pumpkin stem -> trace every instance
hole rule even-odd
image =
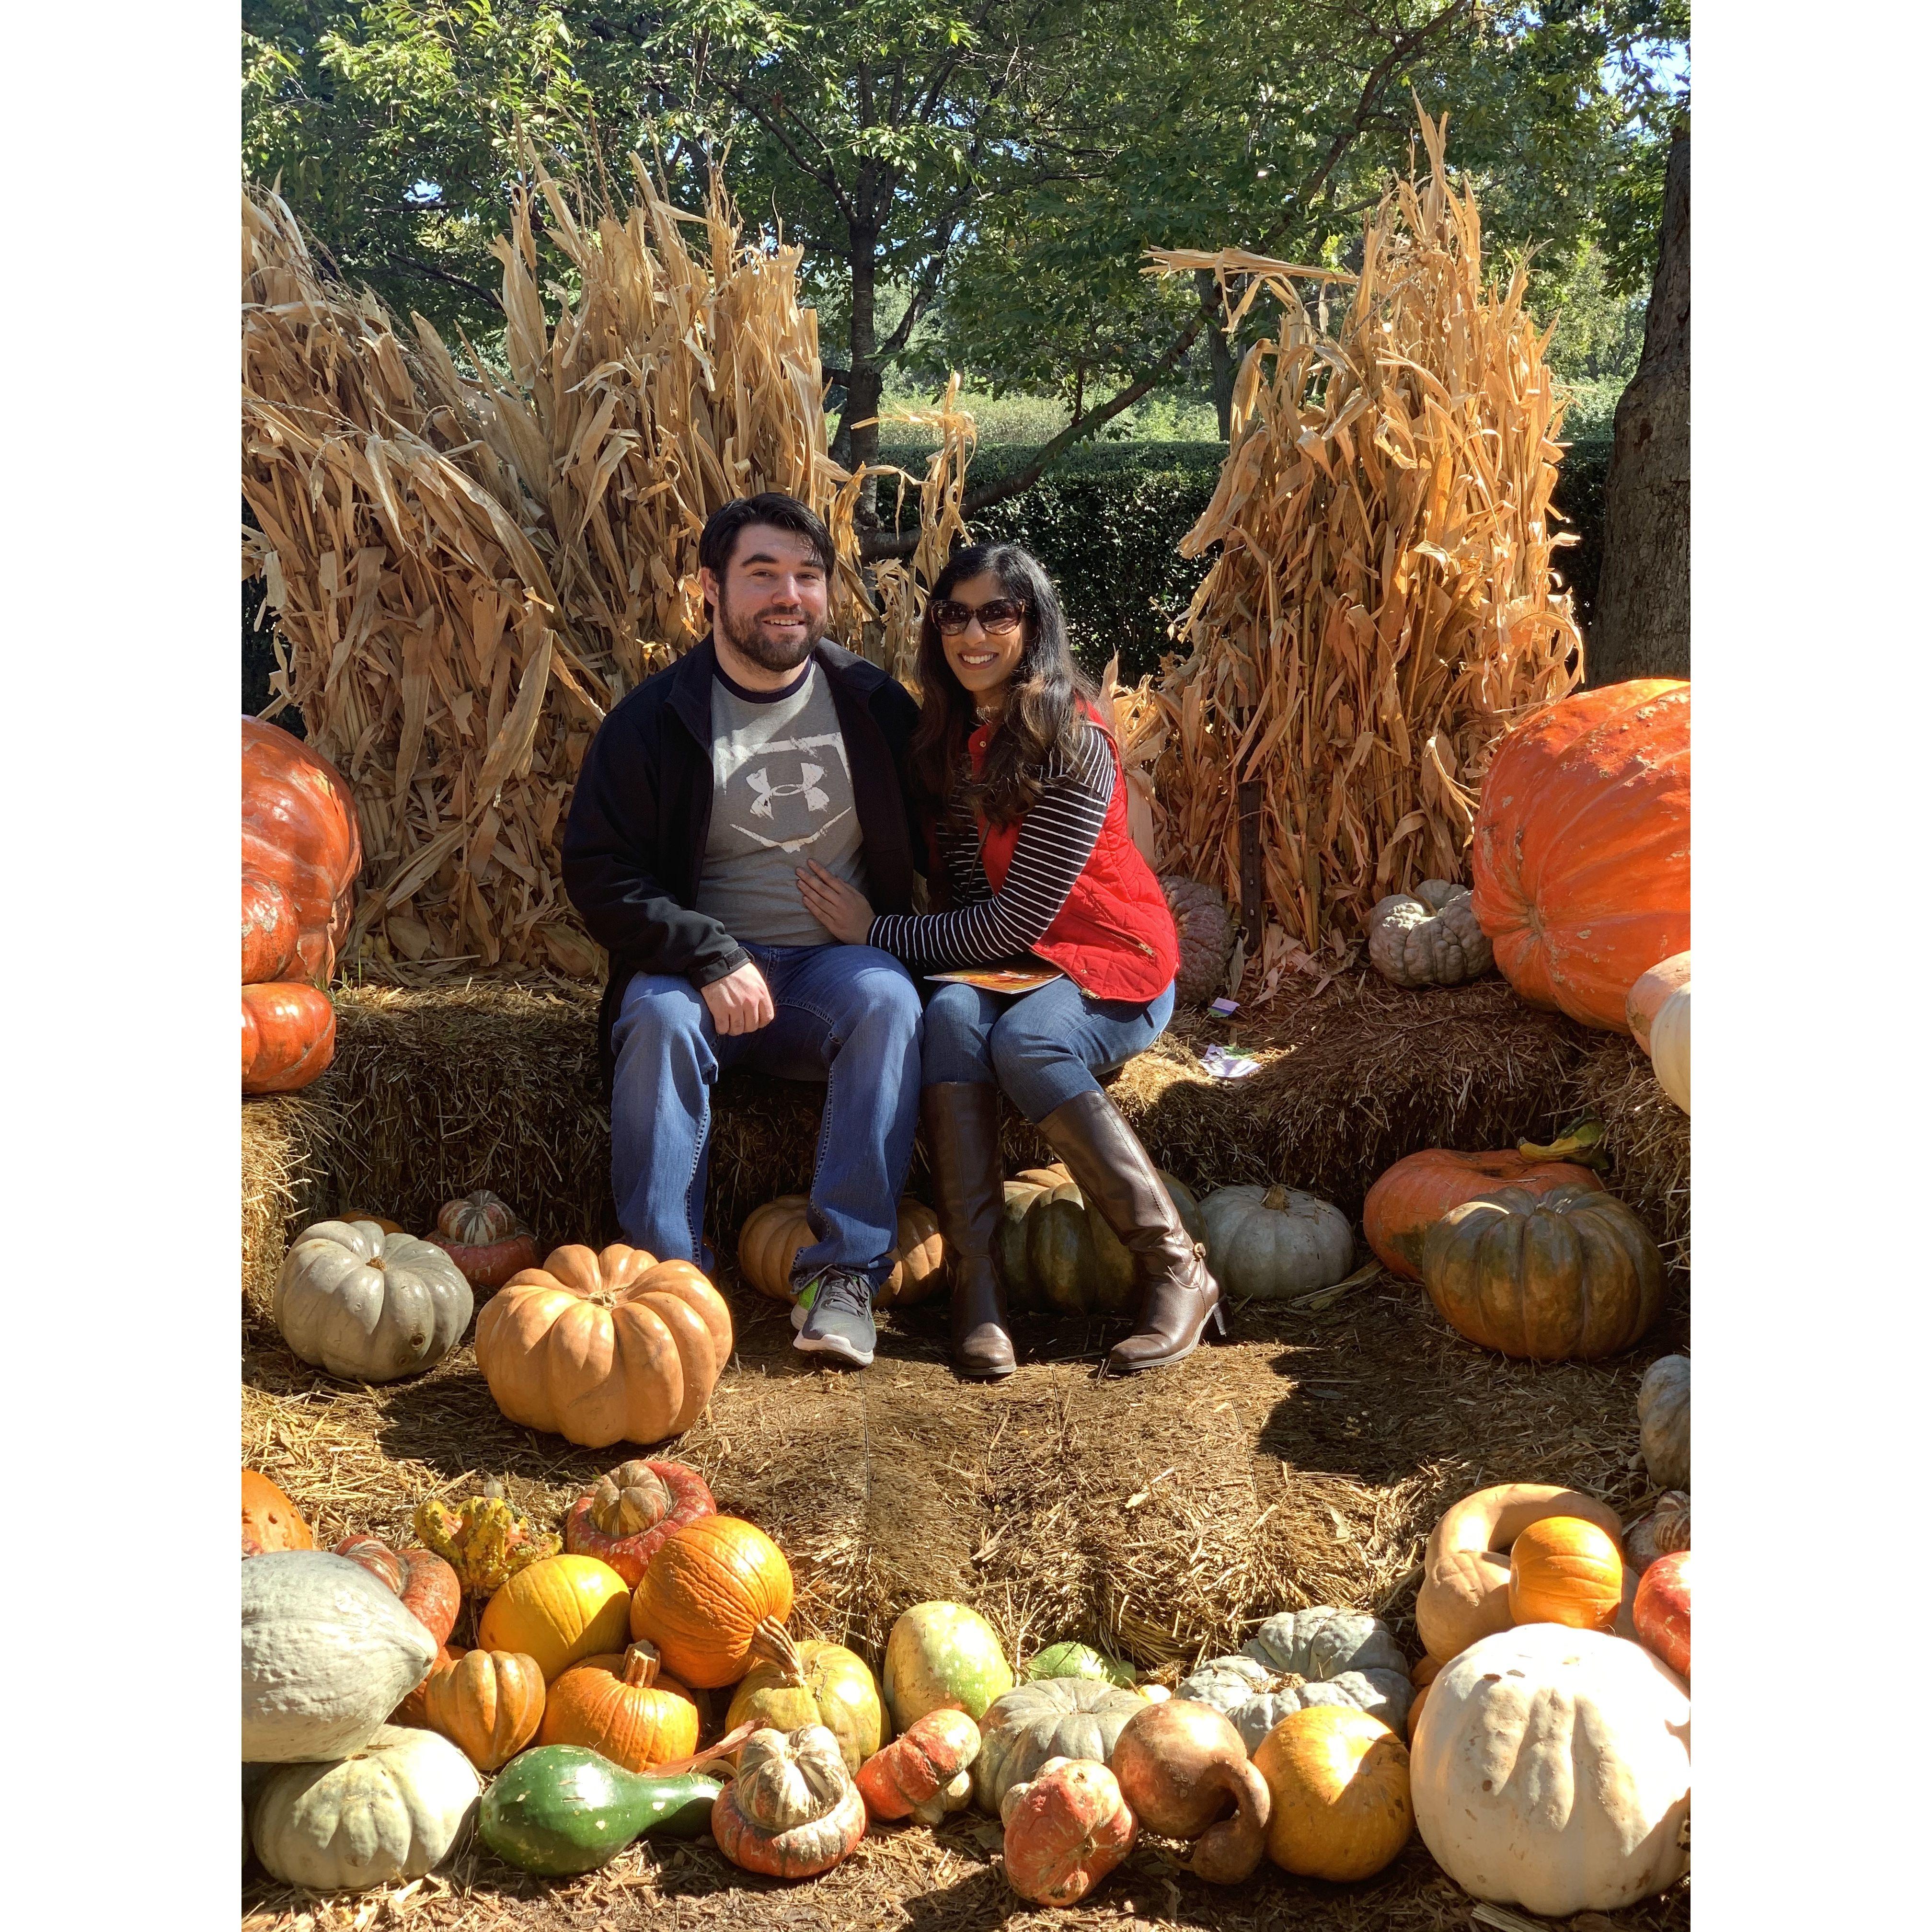
[[[1276,1184],[1269,1187],[1262,1198],[1261,1204],[1263,1208],[1279,1212],[1286,1208],[1288,1204],[1289,1191],[1285,1185]]]
[[[782,1682],[789,1687],[801,1687],[806,1682],[802,1659],[796,1642],[778,1620],[768,1616],[761,1618],[754,1628],[751,1646],[753,1652],[779,1671]]]
[[[641,1638],[630,1643],[625,1652],[624,1683],[630,1688],[648,1688],[656,1682],[661,1669],[661,1656],[656,1646]]]

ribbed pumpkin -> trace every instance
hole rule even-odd
[[[657,1550],[684,1525],[716,1513],[716,1500],[698,1472],[674,1460],[633,1459],[608,1472],[572,1507],[566,1518],[563,1541],[567,1551],[596,1557],[610,1564],[634,1588]]]
[[[562,1555],[543,1558],[515,1573],[490,1597],[478,1624],[478,1642],[486,1649],[524,1653],[536,1659],[547,1684],[552,1683],[570,1666],[587,1657],[618,1651],[626,1640],[628,1592],[621,1577],[609,1566],[589,1557]]]
[[[1389,894],[1376,904],[1367,920],[1370,962],[1376,970],[1393,984],[1407,988],[1460,985],[1486,974],[1493,964],[1492,950],[1481,930],[1474,911],[1470,890],[1458,883],[1437,879],[1424,880],[1411,893]]]
[[[1571,694],[1507,735],[1491,759],[1474,826],[1472,857],[1474,909],[1505,979],[1529,1004],[1558,1010],[1588,1025],[1626,1034],[1625,994],[1646,968],[1690,946],[1690,685],[1669,680],[1641,680]]]
[[[844,1763],[836,1739],[823,1726],[808,1726],[789,1734],[769,1729],[757,1731],[740,1750],[737,1772],[713,1803],[711,1829],[719,1847],[735,1864],[746,1870],[791,1880],[816,1875],[841,1862],[864,1834],[866,1822],[866,1806]]]
[[[700,1690],[722,1688],[742,1678],[751,1662],[755,1633],[765,1618],[782,1623],[790,1615],[794,1583],[789,1566],[776,1544],[754,1526],[737,1517],[713,1514],[686,1526],[667,1542],[646,1570],[631,1600],[629,1632],[657,1646],[667,1668],[682,1682]]]
[[[1534,1522],[1517,1537],[1510,1550],[1509,1604],[1512,1623],[1556,1622],[1572,1628],[1608,1631],[1614,1627],[1623,1600],[1623,1567],[1618,1543],[1596,1524],[1577,1516],[1552,1516]]]
[[[880,1749],[884,1735],[884,1715],[878,1682],[862,1658],[843,1646],[816,1640],[795,1640],[776,1620],[762,1620],[753,1634],[751,1665],[731,1700],[724,1725],[728,1732],[748,1721],[783,1731],[796,1730],[809,1724],[823,1724],[838,1739],[848,1769],[856,1774],[862,1764]]]
[[[1344,1882],[1365,1879],[1382,1870],[1400,1853],[1413,1827],[1408,1750],[1399,1737],[1382,1722],[1357,1709],[1318,1705],[1290,1714],[1263,1741],[1252,1760],[1270,1787],[1271,1808],[1268,1830],[1268,1856],[1282,1869],[1298,1875]]]
[[[1236,936],[1236,926],[1224,898],[1213,886],[1180,875],[1165,875],[1159,880],[1174,922],[1180,956],[1174,989],[1177,1005],[1184,1008],[1203,1006],[1223,992]]]
[[[362,862],[358,824],[352,792],[334,766],[309,746],[278,727],[244,715],[242,722],[241,860],[243,869],[279,886],[292,905],[299,931],[296,950],[302,978],[326,982],[352,914],[354,885]]]
[[[553,1250],[542,1268],[519,1273],[486,1304],[477,1322],[474,1344],[478,1364],[500,1409],[508,1419],[594,1448],[626,1439],[646,1444],[683,1432],[700,1414],[734,1346],[730,1311],[715,1288],[697,1268],[683,1261],[660,1263],[646,1252],[616,1244],[598,1252],[574,1244]]]
[[[1057,1166],[1026,1171],[1006,1184],[1004,1213],[995,1243],[995,1256],[1012,1306],[1078,1316],[1120,1316],[1138,1312],[1142,1294],[1128,1252],[1064,1168]],[[1204,1244],[1206,1233],[1196,1197],[1180,1180],[1163,1171],[1161,1175],[1189,1235]]]
[[[1450,1209],[1430,1231],[1423,1245],[1423,1282],[1439,1314],[1467,1338],[1510,1356],[1542,1361],[1594,1359],[1629,1348],[1649,1328],[1661,1305],[1664,1266],[1656,1242],[1630,1209],[1612,1196],[1577,1186],[1560,1186],[1540,1196],[1520,1186],[1503,1186]]]
[[[447,1644],[460,1607],[461,1589],[456,1573],[447,1562],[423,1547],[398,1551],[370,1535],[345,1538],[334,1546],[334,1552],[360,1564],[389,1588],[426,1628],[439,1646]]]
[[[795,1256],[818,1239],[808,1223],[808,1197],[787,1193],[763,1204],[748,1216],[740,1234],[739,1257],[741,1276],[748,1284],[769,1298],[790,1304],[796,1299],[791,1276]],[[907,1196],[898,1203],[896,1238],[892,1271],[873,1298],[875,1307],[910,1305],[927,1299],[940,1286],[945,1255],[935,1214],[926,1204]]]
[[[295,1504],[280,1487],[260,1472],[244,1467],[242,1472],[242,1534],[243,1556],[258,1555],[272,1550],[312,1550],[315,1546],[313,1533]]]
[[[622,1652],[590,1656],[562,1673],[550,1687],[537,1741],[542,1744],[573,1744],[591,1750],[635,1774],[688,1757],[696,1749],[700,1719],[695,1703],[685,1685],[662,1673],[660,1658],[654,1645],[638,1640]]]
[[[1514,1150],[1467,1152],[1428,1148],[1396,1161],[1375,1181],[1363,1203],[1363,1231],[1370,1248],[1390,1272],[1406,1280],[1420,1281],[1422,1247],[1430,1228],[1451,1209],[1501,1186],[1513,1186],[1540,1196],[1562,1186],[1602,1192],[1602,1183],[1589,1168],[1570,1162],[1534,1160]]]
[[[480,1772],[496,1771],[536,1737],[546,1709],[545,1684],[537,1660],[527,1654],[476,1649],[434,1667],[423,1688],[423,1715],[426,1725],[456,1744]]]
[[[980,1721],[982,1742],[974,1766],[974,1801],[985,1810],[998,1815],[1010,1786],[1033,1778],[1045,1762],[1054,1757],[1107,1762],[1124,1725],[1148,1706],[1140,1693],[1087,1678],[1031,1679],[1012,1688],[987,1708]]]
[[[278,981],[244,986],[242,989],[242,1085],[244,1096],[298,1090],[319,1078],[332,1063],[336,1031],[333,1006],[327,993],[302,982]]]
[[[1353,1234],[1348,1219],[1338,1208],[1312,1193],[1282,1185],[1246,1186],[1224,1187],[1207,1195],[1199,1206],[1210,1270],[1225,1294],[1238,1300],[1281,1300],[1335,1285],[1348,1276],[1353,1260]]]

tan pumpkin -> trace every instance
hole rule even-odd
[[[848,1855],[866,1830],[866,1806],[847,1769],[838,1742],[824,1726],[809,1725],[790,1733],[766,1729],[755,1732],[740,1748],[737,1772],[713,1802],[711,1830],[721,1850],[741,1868],[790,1880],[812,1876],[830,1869]]]
[[[1541,1195],[1565,1184],[1600,1192],[1603,1185],[1588,1168],[1568,1161],[1537,1160],[1514,1149],[1468,1152],[1431,1148],[1406,1156],[1386,1169],[1370,1188],[1362,1206],[1363,1233],[1370,1248],[1390,1272],[1406,1280],[1420,1281],[1423,1245],[1430,1229],[1448,1210],[1502,1185],[1514,1186]]]
[[[526,1654],[536,1659],[548,1684],[584,1658],[617,1652],[626,1640],[629,1593],[621,1577],[608,1566],[589,1557],[563,1555],[544,1558],[514,1573],[488,1600],[478,1624],[479,1642],[486,1649]]]
[[[244,1467],[242,1472],[242,1553],[244,1557],[283,1550],[313,1550],[315,1546],[313,1532],[292,1502],[276,1484],[256,1471]]]
[[[750,1666],[732,1698],[724,1724],[728,1732],[748,1721],[788,1732],[821,1723],[838,1738],[848,1771],[855,1774],[884,1742],[885,1720],[878,1684],[863,1659],[843,1646],[816,1640],[795,1640],[777,1621],[766,1617],[754,1628]]]
[[[711,1492],[698,1472],[674,1460],[633,1459],[608,1472],[568,1511],[563,1543],[570,1552],[592,1556],[609,1564],[634,1588],[658,1550],[684,1525],[717,1512]]]
[[[662,1673],[659,1655],[650,1643],[635,1640],[622,1653],[590,1656],[562,1673],[550,1686],[537,1741],[542,1744],[572,1744],[589,1749],[634,1774],[687,1758],[696,1750],[700,1715],[686,1687]]]
[[[476,1326],[476,1360],[500,1409],[511,1420],[558,1434],[584,1447],[602,1448],[622,1439],[646,1444],[683,1432],[701,1413],[734,1345],[730,1315],[722,1298],[700,1270],[686,1262],[658,1262],[646,1252],[616,1244],[599,1252],[574,1244],[554,1250],[541,1268],[519,1273],[485,1305]]]
[[[1432,1658],[1444,1664],[1484,1636],[1510,1628],[1510,1552],[1516,1539],[1532,1524],[1552,1516],[1580,1517],[1614,1539],[1622,1527],[1616,1511],[1596,1498],[1561,1486],[1522,1484],[1496,1486],[1472,1493],[1445,1510],[1427,1539],[1415,1612],[1418,1632]]]
[[[981,1734],[974,1719],[962,1711],[946,1708],[931,1712],[916,1720],[904,1734],[868,1757],[855,1774],[855,1782],[872,1818],[886,1822],[908,1817],[934,1826],[948,1814],[964,1808],[973,1796],[970,1768],[980,1746]]]
[[[1624,1568],[1617,1538],[1594,1522],[1577,1517],[1557,1516],[1543,1519],[1525,1528],[1510,1550],[1509,1603],[1512,1623],[1555,1622],[1574,1628],[1609,1631],[1615,1627],[1624,1598]]]
[[[454,1743],[480,1772],[494,1772],[536,1737],[546,1712],[545,1687],[540,1666],[529,1654],[475,1649],[433,1668],[423,1688],[423,1712],[427,1726]]]
[[[1560,1187],[1539,1196],[1520,1186],[1502,1186],[1451,1209],[1430,1230],[1423,1245],[1424,1286],[1442,1316],[1466,1338],[1512,1357],[1542,1361],[1595,1359],[1629,1348],[1650,1326],[1661,1306],[1664,1266],[1656,1241],[1630,1209],[1611,1195],[1575,1186]]]
[[[790,1304],[796,1299],[791,1272],[796,1254],[819,1239],[809,1226],[808,1196],[787,1193],[756,1208],[746,1220],[740,1235],[739,1258],[741,1274],[746,1282],[769,1298]],[[945,1257],[936,1215],[926,1204],[905,1196],[898,1204],[896,1240],[892,1271],[873,1298],[874,1307],[912,1305],[928,1298],[940,1286]]]
[[[1268,1856],[1282,1869],[1298,1875],[1345,1882],[1365,1879],[1384,1869],[1400,1852],[1414,1826],[1407,1748],[1392,1730],[1367,1713],[1344,1706],[1316,1705],[1290,1714],[1264,1740],[1252,1762],[1267,1782],[1272,1800],[1267,1837]]]
[[[736,1517],[716,1514],[688,1524],[670,1539],[648,1568],[631,1599],[630,1634],[656,1644],[668,1667],[680,1681],[700,1689],[717,1688],[739,1682],[751,1664],[755,1634],[766,1619],[782,1624],[792,1610],[794,1584],[789,1566],[776,1544],[754,1525]]]

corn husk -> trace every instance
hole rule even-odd
[[[1237,251],[1152,250],[1155,272],[1249,277],[1230,307],[1242,312],[1265,290],[1282,308],[1280,332],[1246,354],[1236,382],[1229,451],[1214,498],[1180,546],[1190,556],[1222,546],[1176,634],[1191,650],[1120,713],[1132,756],[1156,744],[1155,837],[1160,867],[1207,880],[1240,904],[1240,784],[1259,780],[1264,931],[1246,934],[1248,1001],[1267,998],[1289,970],[1328,976],[1353,958],[1374,902],[1427,877],[1462,878],[1480,782],[1497,739],[1530,709],[1564,695],[1581,677],[1582,646],[1568,597],[1552,576],[1551,500],[1564,402],[1544,361],[1549,338],[1524,312],[1522,270],[1502,290],[1484,283],[1479,212],[1473,192],[1451,187],[1443,160],[1444,122],[1420,116],[1430,178],[1396,184],[1367,224],[1359,278]],[[1309,276],[1353,283],[1339,337],[1325,337],[1310,320],[1296,284]]]
[[[399,960],[537,966],[594,977],[602,961],[568,905],[558,874],[561,825],[584,751],[611,704],[692,644],[704,627],[696,546],[710,514],[738,495],[785,490],[824,516],[836,540],[831,634],[882,662],[916,628],[927,575],[916,556],[875,600],[862,574],[854,518],[859,485],[826,452],[815,314],[798,302],[799,248],[746,245],[735,211],[716,184],[700,217],[673,208],[634,157],[628,206],[599,206],[579,184],[555,180],[531,157],[533,188],[513,197],[509,236],[500,239],[504,368],[493,369],[461,341],[453,349],[419,316],[406,335],[369,293],[352,294],[320,272],[287,206],[273,193],[244,193],[243,208],[243,495],[261,530],[244,533],[244,566],[263,572],[278,617],[273,705],[298,705],[310,739],[355,788],[368,864],[351,946],[375,968]],[[971,440],[969,424],[950,434],[920,500],[955,520]],[[574,285],[540,284],[532,225],[537,200]]]

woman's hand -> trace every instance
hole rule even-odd
[[[802,902],[814,918],[839,942],[850,944],[865,944],[874,915],[868,900],[854,887],[827,872],[815,861],[809,860],[795,873]]]

